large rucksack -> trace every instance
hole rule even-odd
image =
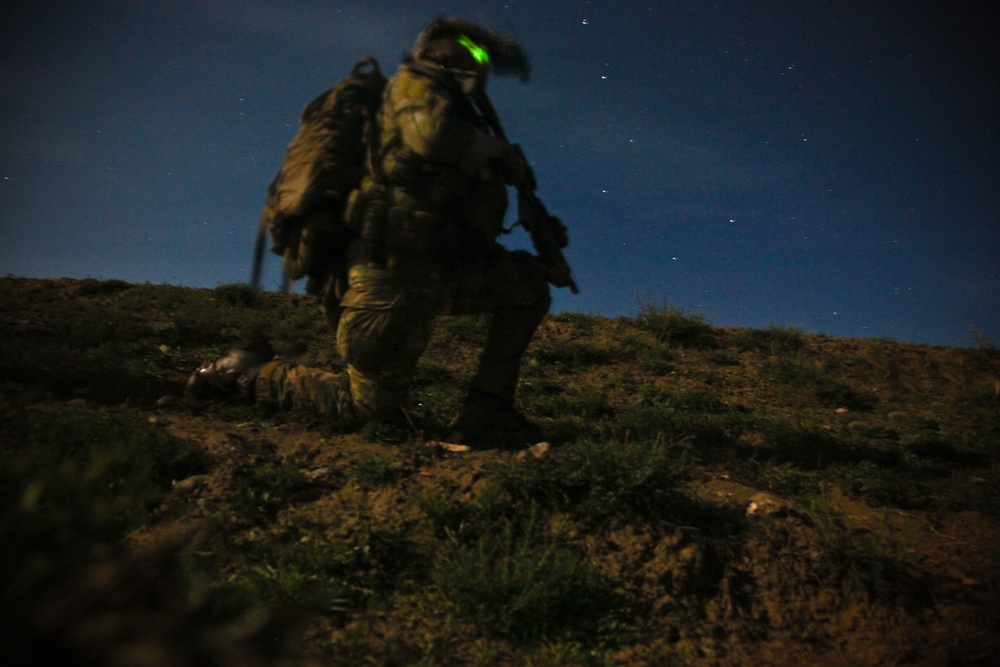
[[[259,281],[265,234],[270,234],[273,252],[283,257],[283,272],[292,281],[308,277],[307,292],[324,295],[324,306],[328,300],[337,300],[340,286],[335,284],[346,271],[344,253],[352,235],[342,220],[347,196],[359,185],[364,174],[367,153],[377,134],[375,119],[387,81],[374,58],[367,57],[360,60],[346,77],[308,103],[301,113],[299,128],[288,147],[281,167],[269,186],[259,226],[252,282],[256,288]]]

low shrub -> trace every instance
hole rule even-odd
[[[688,311],[663,301],[657,304],[647,300],[640,300],[635,322],[640,327],[652,333],[659,341],[686,347],[710,347],[715,344],[714,330],[704,315]]]
[[[471,543],[464,543],[454,538],[439,560],[433,575],[433,582],[463,621],[471,623],[480,634],[508,638],[520,642],[568,635],[584,636],[594,631],[608,611],[611,600],[611,587],[555,536],[546,534],[533,519],[519,528],[512,522],[503,522],[497,531],[481,535]]]
[[[668,512],[678,488],[686,479],[691,466],[690,458],[681,447],[674,446],[664,439],[649,441],[635,441],[624,444],[612,441],[602,442],[585,440],[559,448],[546,457],[499,464],[492,468],[490,482],[500,489],[499,504],[511,503],[522,510],[535,504],[545,508],[568,512],[587,521],[601,520],[615,516],[660,516]]]
[[[799,328],[772,325],[762,329],[745,329],[730,335],[726,340],[728,344],[741,350],[755,350],[774,355],[802,350],[806,345],[806,336]]]

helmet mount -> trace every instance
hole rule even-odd
[[[490,60],[489,53],[487,49],[481,45],[474,42],[471,38],[463,34],[457,38],[458,43],[465,47],[476,61],[478,64],[485,66],[489,64]]]
[[[527,83],[530,77],[530,65],[526,55],[516,40],[512,37],[496,32],[467,20],[444,16],[439,16],[424,28],[418,36],[411,52],[411,56],[415,61],[425,58],[438,48],[441,39],[450,41],[481,68],[491,70],[495,74],[501,76],[515,75]]]

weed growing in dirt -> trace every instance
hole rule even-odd
[[[322,538],[305,540],[287,538],[299,535],[297,530],[280,521],[274,539],[264,541],[250,533],[236,539],[241,555],[232,566],[234,573],[230,581],[244,598],[255,604],[334,616],[338,616],[363,607],[372,593],[373,579],[364,546]]]
[[[409,424],[385,421],[372,421],[367,423],[361,428],[360,432],[371,442],[383,444],[401,444],[410,441],[415,435]]]
[[[429,522],[436,538],[440,538],[465,532],[469,522],[473,520],[474,508],[455,497],[454,493],[449,493],[439,487],[423,486],[416,495],[414,501],[416,505]]]
[[[90,278],[80,280],[75,289],[75,293],[81,296],[90,296],[112,294],[116,294],[132,287],[132,285],[124,281],[115,279],[105,280],[99,280]]]
[[[611,600],[611,588],[583,563],[577,555],[561,544],[558,536],[547,533],[533,516],[531,520],[517,526],[512,522],[503,522],[497,531],[480,535],[473,543],[465,543],[455,537],[441,556],[432,581],[453,607],[460,620],[470,623],[483,635],[506,637],[519,641],[570,634],[585,636],[594,630],[609,608]]]
[[[831,370],[818,363],[809,355],[804,353],[771,357],[763,368],[763,375],[783,389],[784,396],[803,405],[807,405],[810,401],[814,401],[825,407],[864,411],[873,409],[878,399],[870,393],[853,388],[836,378]]]
[[[285,563],[267,564],[252,567],[248,572],[248,584],[252,598],[272,606],[276,605],[286,607],[312,607],[321,613],[348,613],[352,608],[346,585],[340,580],[334,577],[324,577],[312,569],[301,569],[292,564]]]
[[[667,391],[660,389],[643,389],[633,403],[621,411],[614,426],[620,437],[652,440],[663,439],[674,441],[691,438],[700,445],[707,447],[730,445],[748,423],[748,417],[742,411],[723,404],[712,390],[699,388],[679,391]]]
[[[5,415],[0,428],[8,435],[5,445],[0,451],[0,469],[5,477],[2,495],[5,504],[20,504],[22,509],[77,528],[100,538],[108,538],[142,521],[170,487],[172,481],[183,478],[203,469],[206,463],[200,451],[190,443],[169,437],[138,410],[126,408],[104,409],[83,408],[58,410],[45,405],[35,405],[29,410],[16,410]]]
[[[368,454],[361,458],[353,467],[352,474],[355,480],[362,485],[373,487],[389,485],[395,482],[398,476],[393,467],[393,457],[382,454]]]
[[[548,457],[497,464],[491,471],[490,483],[502,491],[494,501],[506,506],[510,503],[524,511],[535,504],[544,508],[568,512],[585,521],[599,521],[614,516],[667,516],[677,491],[689,473],[691,461],[685,450],[663,439],[627,443],[584,441],[561,447]]]
[[[791,463],[780,463],[782,464],[767,465],[763,467],[758,476],[758,480],[767,490],[779,495],[787,497],[804,497],[811,496],[820,492],[822,483],[818,475],[814,472],[804,471]]]
[[[523,392],[524,401],[531,406],[531,411],[534,415],[561,419],[565,420],[576,417],[583,421],[593,422],[614,415],[614,409],[610,404],[606,394],[595,387],[583,384],[569,384],[553,381],[540,380],[527,382]]]
[[[712,347],[715,341],[714,330],[703,314],[688,312],[663,300],[658,304],[641,297],[635,322],[638,326],[649,331],[661,342],[689,347]]]
[[[587,648],[577,641],[546,641],[537,649],[525,656],[524,667],[611,667],[619,663],[612,654]]]
[[[772,324],[768,327],[763,329],[745,329],[728,336],[724,342],[740,350],[755,350],[774,355],[796,352],[806,347],[806,336],[800,329],[793,327],[785,327]]]
[[[794,423],[774,417],[757,420],[756,427],[763,438],[772,458],[779,462],[787,462],[814,469],[823,468],[838,462],[855,459],[857,454],[844,447],[831,433],[818,427]]]
[[[246,283],[229,283],[219,285],[213,290],[214,296],[223,302],[233,306],[252,308],[256,308],[263,304],[262,293]]]
[[[130,531],[146,523],[174,481],[205,470],[207,462],[200,450],[187,442],[169,436],[143,412],[133,408],[76,408],[35,401],[5,406],[0,422],[0,521],[0,611],[15,642],[4,647],[15,664],[23,642],[31,642],[35,632],[31,619],[44,613],[56,625],[67,615],[67,583],[91,567],[97,560],[119,552],[119,541]],[[103,595],[91,592],[83,601],[78,597],[75,603],[92,612],[112,609]],[[47,650],[39,643],[28,649],[34,661]],[[165,585],[189,585],[182,573]],[[120,591],[114,599],[119,605],[132,591]],[[97,574],[105,578],[115,571],[105,568]]]
[[[450,366],[440,360],[423,357],[418,361],[417,368],[412,381],[412,387],[430,386],[435,384],[452,382],[454,378],[454,371]]]
[[[677,369],[677,357],[666,344],[658,344],[660,345],[640,346],[636,354],[638,362],[642,370],[647,373],[654,376],[666,376],[673,372]]]
[[[240,462],[232,471],[231,486],[234,492],[231,501],[233,510],[242,517],[270,516],[289,503],[307,500],[315,496],[316,490],[308,484],[308,481],[296,467],[281,462],[261,461]]]
[[[436,326],[439,333],[455,342],[478,345],[485,339],[488,323],[487,317],[478,315],[444,317]]]
[[[855,389],[845,384],[838,382],[830,382],[830,383],[814,388],[814,393],[821,405],[832,408],[844,408],[855,411],[869,411],[873,409],[878,399],[873,394]]]
[[[904,475],[902,470],[880,467],[869,461],[860,461],[852,464],[840,464],[832,467],[826,471],[825,477],[838,485],[847,493],[874,507],[890,506],[904,508],[914,508],[926,505],[928,501],[926,489],[909,475]]]
[[[847,423],[847,432],[853,438],[861,440],[877,440],[897,442],[901,439],[898,430],[880,423],[872,423],[860,421],[855,421]]]
[[[970,335],[975,346],[966,350],[967,357],[981,368],[991,369],[996,373],[997,366],[1000,365],[1000,348],[979,328],[970,326]]]
[[[528,363],[567,365],[589,365],[606,364],[627,355],[627,349],[620,340],[611,335],[606,326],[600,326],[598,318],[582,315],[561,314],[553,316],[552,322],[567,325],[560,328],[556,334],[537,341],[528,349]]]
[[[897,467],[889,468],[879,466],[867,459],[854,462],[840,462],[820,470],[804,470],[794,463],[787,462],[766,464],[762,466],[755,480],[768,490],[781,496],[805,499],[814,498],[822,493],[826,485],[834,484],[850,496],[874,507],[890,506],[910,509],[926,506],[929,501],[928,489],[904,468]]]
[[[905,590],[910,581],[905,546],[895,541],[884,541],[877,538],[871,531],[851,528],[846,524],[842,515],[834,509],[824,492],[806,503],[816,534],[822,549],[823,564],[829,574],[839,580],[847,589],[882,598],[890,598],[905,593],[913,595],[919,591]]]
[[[449,425],[459,410],[462,393],[453,368],[440,360],[424,357],[418,363],[411,390],[411,408],[414,414],[421,419],[425,428],[433,432],[441,432]]]
[[[608,363],[615,357],[616,350],[610,347],[602,341],[591,338],[573,338],[562,340],[556,339],[538,344],[531,348],[531,358],[542,364],[557,363],[588,364],[597,364]]]

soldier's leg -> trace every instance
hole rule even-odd
[[[272,404],[283,408],[302,407],[353,427],[374,419],[389,420],[400,418],[419,357],[428,343],[433,313],[401,307],[389,307],[378,309],[344,308],[337,331],[338,352],[347,364],[346,372],[338,373],[288,362],[278,359],[265,364],[258,373],[255,385],[256,402]]]
[[[254,387],[254,399],[259,403],[288,409],[294,407],[304,408],[330,419],[337,419],[351,426],[361,424],[372,416],[357,407],[352,399],[345,374],[276,359],[264,365],[258,373]]]
[[[436,314],[433,305],[420,299],[407,299],[405,294],[389,307],[381,309],[344,308],[337,334],[337,343],[340,356],[347,364],[347,377],[350,394],[356,409],[372,418],[387,419],[399,418],[409,393],[410,385],[420,357],[428,345],[433,320]]]
[[[549,310],[551,299],[548,284],[543,271],[532,256],[523,252],[505,252],[497,258],[487,270],[484,287],[477,304],[469,304],[492,314],[486,341],[471,386],[473,390],[488,393],[507,401],[513,400],[520,373],[522,358],[535,332]]]
[[[488,312],[492,315],[487,337],[471,387],[458,416],[449,429],[446,441],[491,446],[530,444],[543,440],[543,431],[515,409],[513,401],[523,356],[534,333],[547,313],[551,302],[548,285],[544,273],[533,258],[527,253],[502,251],[487,268],[482,287],[475,294],[456,295],[454,313]]]

